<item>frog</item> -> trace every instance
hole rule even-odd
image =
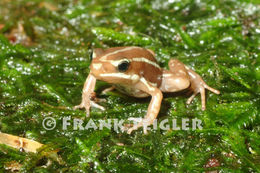
[[[87,118],[90,114],[90,108],[94,107],[105,111],[105,108],[97,103],[94,91],[97,79],[98,80],[104,81],[112,85],[110,88],[105,89],[102,93],[106,93],[115,89],[130,96],[141,98],[151,96],[151,100],[148,107],[147,112],[143,119],[139,122],[133,125],[127,129],[127,133],[130,134],[138,128],[151,125],[157,117],[160,110],[163,97],[163,93],[170,93],[182,91],[188,89],[192,94],[187,100],[186,104],[190,104],[199,92],[201,96],[201,108],[204,112],[206,108],[206,95],[205,93],[206,89],[216,94],[220,94],[220,91],[209,86],[206,83],[201,76],[176,58],[173,58],[168,61],[168,69],[161,68],[156,61],[156,56],[153,50],[135,46],[126,46],[122,47],[113,47],[105,49],[99,48],[94,49],[90,56],[91,58],[90,71],[84,85],[82,93],[82,100],[80,104],[74,107],[74,109],[85,108]],[[143,131],[147,134],[147,130]]]

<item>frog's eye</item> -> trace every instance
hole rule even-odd
[[[118,65],[118,71],[120,72],[124,72],[128,70],[130,64],[129,60],[125,60],[121,61]]]
[[[91,50],[89,55],[90,59],[91,62],[93,58],[93,50]]]

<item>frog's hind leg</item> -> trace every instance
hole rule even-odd
[[[169,66],[170,72],[166,70],[165,69],[161,88],[163,92],[173,92],[188,88],[189,86],[189,88],[193,93],[187,101],[187,104],[190,104],[197,94],[200,93],[201,95],[202,106],[202,110],[206,110],[206,100],[205,89],[207,89],[217,94],[221,93],[217,90],[207,85],[203,80],[197,73],[190,69],[177,59],[171,59],[168,64]],[[173,85],[170,87],[168,86]],[[186,81],[188,80],[189,82]]]
[[[178,60],[174,59],[171,59],[168,64],[170,70],[164,70],[163,73],[162,83],[160,87],[160,90],[164,92],[175,92],[183,90],[189,87],[190,85],[189,75],[186,69],[185,70],[185,65]]]

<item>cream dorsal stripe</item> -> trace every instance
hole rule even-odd
[[[106,73],[104,74],[100,74],[100,76],[105,77],[114,77],[127,79],[134,80],[134,81],[139,79],[139,76],[135,74],[131,75],[126,74],[122,73]]]
[[[113,66],[117,67],[122,61],[137,62],[143,62],[151,65],[155,67],[160,69],[160,66],[155,62],[148,59],[144,57],[134,57],[136,58],[128,59],[112,60],[100,60],[103,62],[108,62],[112,64]]]
[[[100,60],[107,60],[107,57],[121,52],[128,51],[135,49],[143,49],[139,47],[133,47],[135,46],[131,47],[127,47],[119,50],[116,50],[112,52],[108,53],[100,58]]]
[[[159,68],[161,67],[155,62],[148,59],[144,57],[135,57],[137,58],[133,58],[132,61],[140,62],[144,62],[154,66],[154,67]]]

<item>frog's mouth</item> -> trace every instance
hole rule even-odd
[[[99,74],[100,78],[103,78],[101,79],[110,83],[133,83],[139,80],[140,77],[138,75],[134,74],[128,74],[117,72],[119,73],[109,73]]]

